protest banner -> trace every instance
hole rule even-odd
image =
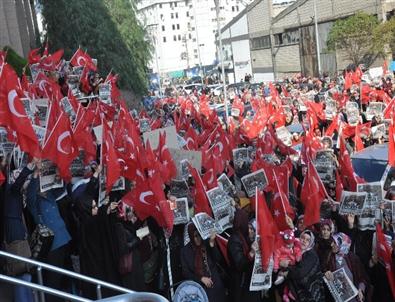
[[[215,219],[223,230],[225,230],[232,227],[232,223],[234,214],[234,209],[232,205],[232,199],[227,195],[225,191],[218,187],[216,187],[206,192]]]
[[[163,133],[164,131],[166,134],[166,144],[169,149],[180,149],[178,143],[177,134],[175,126],[171,126],[169,127],[156,129],[152,131],[144,132],[143,135],[143,140],[146,146],[148,140],[150,144],[150,145],[153,150],[158,148],[159,142],[159,134]]]
[[[367,193],[365,192],[357,192],[343,191],[341,196],[339,214],[342,215],[352,214],[355,215],[361,215],[365,204]]]
[[[191,151],[183,150],[179,149],[169,148],[169,151],[177,168],[177,179],[183,179],[182,176],[183,174],[185,178],[185,173],[187,173],[185,169],[186,165],[185,164],[185,160],[187,160],[192,166],[193,167],[199,171],[201,171],[202,159],[202,152],[200,151]],[[184,160],[184,164],[182,164],[183,159]],[[189,176],[189,171],[188,174]]]
[[[64,185],[63,181],[59,176],[57,172],[57,168],[55,164],[48,160],[42,160],[42,167],[39,179],[40,181],[40,192],[45,192],[52,189],[57,188],[62,188]]]
[[[190,218],[189,216],[188,199],[184,197],[185,198],[177,198],[175,202],[176,205],[174,209],[173,208],[174,220],[174,225],[183,224],[184,224],[188,223]]]
[[[192,220],[196,227],[203,240],[205,240],[209,238],[212,234],[219,234],[223,231],[219,224],[211,217],[206,213],[201,212],[195,215],[192,219]]]

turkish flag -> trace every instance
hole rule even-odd
[[[301,193],[301,201],[305,207],[304,216],[304,225],[309,226],[314,224],[320,221],[320,210],[321,204],[327,195],[325,188],[311,160],[307,164],[307,172],[304,179],[302,186]]]
[[[61,177],[66,180],[71,180],[71,175],[69,167],[74,158],[78,155],[78,146],[74,142],[69,118],[63,111],[59,117],[59,118],[54,127],[49,135],[47,140],[43,148],[42,153],[42,157],[50,160],[57,165]]]
[[[226,239],[220,235],[216,234],[216,243],[224,258],[228,266],[230,265],[230,262],[229,257],[227,251],[228,240]]]
[[[41,55],[39,54],[40,50],[40,48],[36,48],[29,51],[28,57],[28,61],[30,65],[34,64],[39,63],[41,59]]]
[[[94,64],[92,59],[89,55],[79,48],[74,54],[70,60],[71,65],[76,66],[86,66],[91,70],[95,71],[97,70],[97,66]]]
[[[196,131],[193,128],[191,124],[185,134],[185,139],[187,143],[186,147],[187,147],[188,150],[197,150],[198,146],[198,142],[197,135]]]
[[[275,174],[274,176],[276,183],[276,189],[274,192],[273,201],[272,199],[271,208],[272,213],[274,216],[279,230],[284,230],[289,229],[289,227],[286,221],[286,216],[288,216],[292,218],[292,220],[295,216],[295,215],[294,211],[289,202],[288,198],[279,183]]]
[[[211,168],[203,175],[201,179],[206,187],[207,191],[208,190],[212,189],[218,185],[216,176],[213,168]]]
[[[355,139],[354,137],[355,143],[355,149],[357,152],[362,150],[364,149],[364,145],[362,140],[360,136],[360,128],[358,124],[355,128]]]
[[[388,244],[385,237],[382,229],[380,224],[376,224],[376,241],[377,239],[376,248],[377,256],[383,263],[387,273],[388,282],[390,286],[394,300],[395,298],[395,269],[391,254],[391,248]]]
[[[200,176],[197,170],[190,165],[189,164],[189,169],[191,174],[195,181],[195,214],[203,212],[208,214],[208,215],[212,217],[212,211],[210,207],[208,199],[205,192],[206,191],[203,184]]]
[[[6,179],[3,173],[2,172],[1,170],[0,173],[0,185],[2,185]]]
[[[17,142],[21,149],[23,151],[35,157],[40,157],[40,146],[36,135],[33,129],[32,124],[26,113],[24,106],[18,94],[18,78],[14,70],[8,64],[4,64],[0,76],[0,116],[2,120],[1,123],[14,130],[17,134]]]
[[[48,71],[55,71],[57,66],[62,58],[64,52],[62,48],[54,53],[45,57],[42,57],[38,66],[41,69]]]
[[[161,166],[160,169],[160,173],[162,178],[165,183],[170,183],[171,180],[176,177],[177,173],[177,169],[173,159],[169,150],[166,144],[166,132],[165,132],[158,134],[160,135],[159,152],[159,158]]]
[[[107,122],[103,120],[102,149],[102,162],[106,169],[106,192],[110,192],[114,184],[120,177],[120,166],[115,148],[114,147],[114,142],[113,137]]]
[[[256,188],[256,200],[257,232],[260,237],[260,248],[262,259],[262,266],[265,271],[267,270],[269,263],[274,251],[276,236],[279,232],[276,223],[273,218],[267,205],[263,192],[259,192]]]
[[[352,191],[356,191],[358,181],[355,174],[354,170],[352,166],[351,159],[348,151],[347,151],[344,138],[340,135],[340,144],[338,160],[339,161],[340,173],[342,175],[343,185],[346,189]]]
[[[73,136],[75,141],[79,148],[85,151],[85,162],[88,163],[93,160],[95,160],[97,155],[96,153],[97,147],[94,140],[91,130],[92,130],[92,126],[95,116],[93,111],[89,107],[85,109],[86,108],[81,107],[82,113],[77,121],[76,119],[75,126],[73,132]]]

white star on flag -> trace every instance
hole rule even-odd
[[[276,217],[280,215],[280,213],[277,209],[276,211],[275,209],[274,214]]]
[[[163,165],[167,166],[166,165],[168,164],[167,160],[164,160],[163,163]]]
[[[148,173],[149,177],[152,177],[154,173],[154,171],[152,170],[148,170]]]

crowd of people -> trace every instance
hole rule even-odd
[[[354,301],[395,301],[395,241],[394,226],[395,174],[391,168],[379,192],[362,193],[370,183],[354,172],[350,155],[371,145],[386,143],[388,147],[388,164],[395,165],[394,116],[395,84],[392,74],[385,70],[378,79],[371,79],[362,67],[351,66],[335,79],[327,76],[315,78],[296,75],[277,83],[267,83],[255,90],[246,88],[228,100],[231,111],[220,116],[214,107],[223,101],[205,91],[156,99],[152,105],[140,111],[128,110],[116,86],[116,77],[111,74],[101,80],[95,61],[80,49],[68,62],[57,52],[51,55],[46,48],[42,55],[35,49],[29,56],[30,77],[23,75],[20,79],[6,62],[6,53],[0,53],[0,124],[7,134],[1,141],[1,235],[4,250],[25,256],[137,291],[156,292],[170,299],[174,291],[184,280],[192,280],[201,286],[210,301]],[[44,271],[44,285],[94,299],[96,295],[96,286]],[[49,248],[39,247],[38,254],[21,247],[21,242],[28,242],[28,248],[36,247],[31,240],[39,225],[52,232]],[[36,276],[31,268],[6,261],[2,267],[5,273],[30,281]],[[229,202],[224,217],[217,217],[217,209],[206,193],[217,188],[226,193],[220,197]],[[31,117],[25,99],[30,104],[45,98],[51,106],[43,124],[34,109]],[[211,228],[207,237],[195,218],[203,212],[217,224],[222,220],[228,221],[221,227]],[[174,161],[168,149],[200,153],[201,161]],[[14,302],[33,302],[32,289],[14,285]],[[176,146],[170,143],[170,134],[161,132],[156,145],[142,136],[169,127],[176,130]],[[180,198],[187,198],[186,221],[174,223]],[[49,189],[42,188],[48,173],[47,160],[58,166]],[[252,195],[245,178],[263,170],[265,179],[256,180]],[[363,205],[356,210],[343,196],[358,196],[365,193]],[[75,175],[72,168],[80,154],[84,153],[82,174]],[[367,210],[373,211],[373,227],[367,227],[361,222]],[[317,155],[329,150],[326,168],[319,167]],[[39,124],[46,130],[42,142],[33,128]],[[218,180],[223,174],[230,182],[230,189]],[[383,103],[382,110],[372,111],[370,104]],[[63,301],[55,296],[47,295],[46,301]],[[120,178],[124,183],[120,189],[113,189]],[[246,156],[236,157],[240,149],[246,150]],[[103,297],[117,294],[103,289]],[[179,189],[180,181],[187,186],[185,191]],[[256,281],[262,287],[251,288]],[[63,105],[66,97],[70,106]],[[255,281],[261,275],[265,280]]]

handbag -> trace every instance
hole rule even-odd
[[[133,262],[133,252],[129,252],[129,253],[122,255],[119,260],[119,273],[122,275],[132,272]]]
[[[16,240],[10,243],[4,242],[4,250],[9,253],[12,254],[27,258],[31,258],[31,251],[27,240]],[[13,276],[17,276],[29,271],[30,266],[28,263],[22,262],[18,260],[10,258],[6,258],[5,266],[5,270],[8,275]]]
[[[46,258],[50,249],[54,238],[54,234],[52,230],[43,224],[41,222],[41,216],[39,215],[40,222],[36,227],[32,234],[30,242],[30,247],[32,254],[32,258],[35,259],[42,259]]]

